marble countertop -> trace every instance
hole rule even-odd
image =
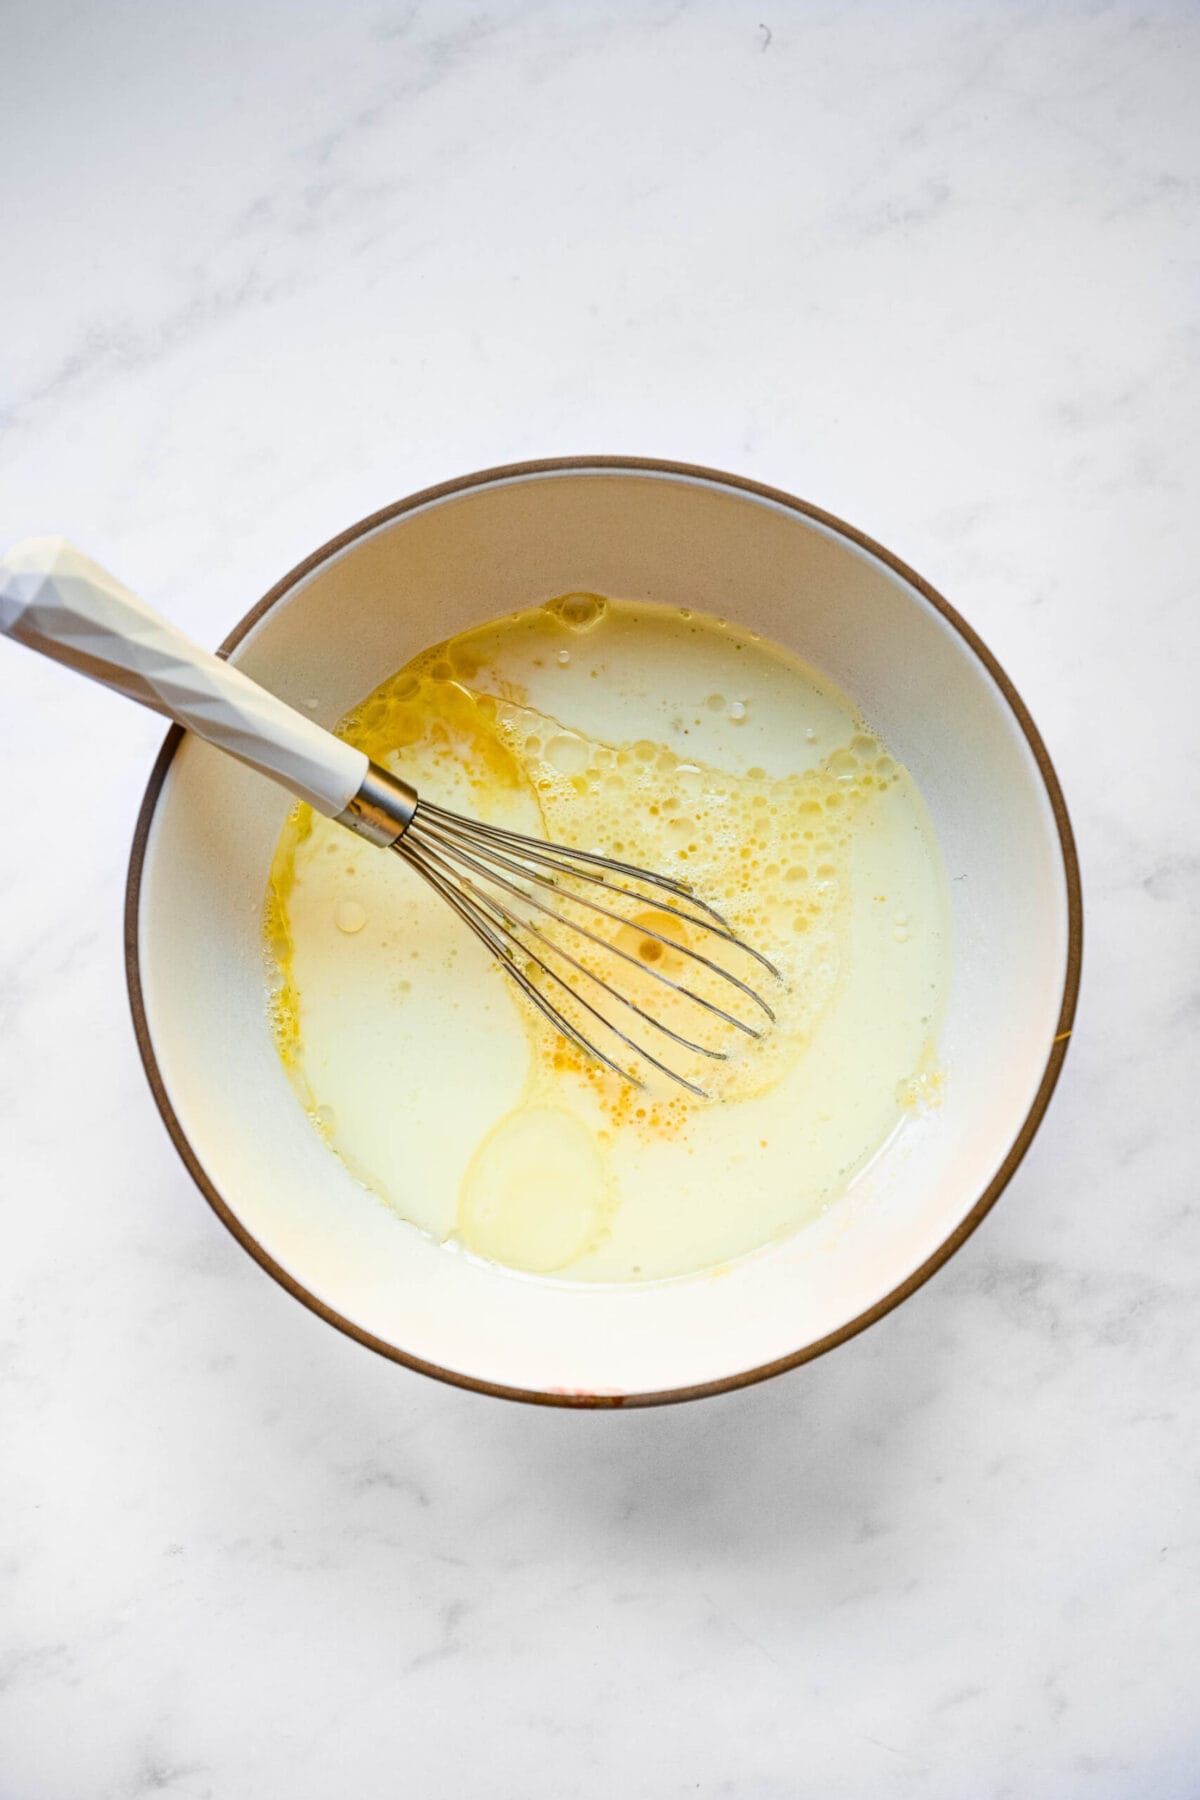
[[[262,1275],[211,1215],[175,1157],[146,1090],[129,1023],[120,947],[123,870],[159,723],[36,659],[0,645],[0,1800],[369,1796],[785,1800],[1191,1800],[1200,1791],[1197,1104],[1200,878],[1196,805],[1200,426],[1198,12],[1185,4],[719,3],[161,4],[16,0],[5,9],[0,171],[0,540],[64,530],[210,644],[289,566],[352,520],[431,481],[522,456],[613,450],[708,463],[787,487],[871,532],[932,580],[985,636],[1022,689],[1057,761],[1080,841],[1088,915],[1082,1007],[1063,1082],[1031,1153],[1001,1204],[944,1272],[865,1336],[786,1378],[702,1404],[625,1415],[547,1413],[446,1389],[386,1363],[328,1329]]]

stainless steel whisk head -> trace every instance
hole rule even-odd
[[[667,1059],[671,1043],[688,1056],[723,1063],[730,1053],[720,1042],[706,1041],[705,1026],[758,1039],[775,1017],[772,1007],[738,969],[756,965],[778,981],[778,972],[765,956],[736,936],[720,913],[693,893],[685,883],[597,853],[545,842],[448,811],[419,798],[415,789],[372,764],[370,776],[340,821],[392,849],[454,910],[555,1029],[608,1069],[639,1087],[646,1085],[638,1064],[654,1070],[699,1098],[708,1098],[706,1089]],[[653,994],[668,1005],[669,1015],[647,1003]]]

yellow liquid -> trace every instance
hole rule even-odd
[[[672,1053],[670,1062],[707,1089],[702,1101],[656,1078],[640,1091],[587,1058],[522,999],[446,905],[402,864],[300,806],[276,848],[266,910],[275,1042],[306,1112],[352,1173],[404,1218],[440,1241],[523,1271],[577,1280],[644,1281],[719,1265],[793,1231],[837,1199],[917,1104],[936,1094],[935,1045],[949,978],[949,914],[940,853],[917,789],[842,693],[788,653],[710,617],[574,594],[478,628],[420,654],[344,720],[341,733],[435,801],[483,820],[610,855],[687,881],[778,967],[782,981],[738,962],[778,1019],[758,1043],[735,1034],[726,1064]],[[680,954],[645,934],[670,925],[649,907],[623,930],[631,954],[670,974],[683,972]],[[665,990],[635,976],[636,998],[661,1015]]]

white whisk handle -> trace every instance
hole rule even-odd
[[[0,559],[0,632],[173,719],[213,745],[270,776],[327,816],[340,816],[358,793],[370,766],[364,753],[345,743],[188,638],[62,538],[25,540]]]

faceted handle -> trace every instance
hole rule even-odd
[[[336,818],[357,795],[368,768],[367,758],[215,656],[197,646],[61,537],[26,540],[0,559],[0,632],[162,713],[210,743],[267,774],[322,813]]]

